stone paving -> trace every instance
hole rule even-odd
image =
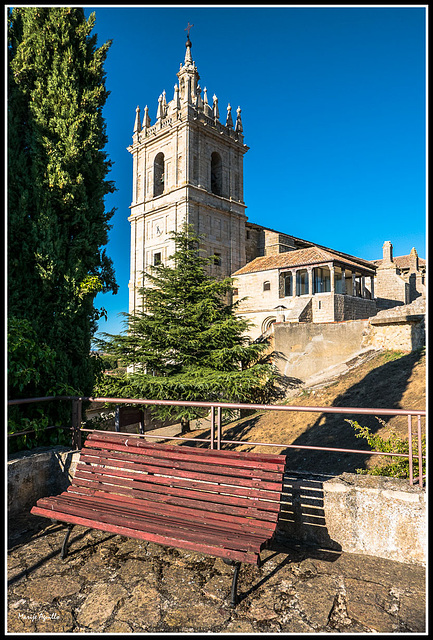
[[[262,553],[264,561],[261,568],[242,564],[239,576],[238,590],[241,600],[235,608],[228,605],[233,569],[221,560],[196,553],[178,550],[76,526],[72,531],[69,556],[62,562],[59,552],[66,532],[63,525],[30,515],[26,520],[12,522],[9,539],[7,633],[224,633],[241,634],[280,633],[425,633],[425,568],[366,556],[302,548],[294,544],[292,548],[277,546]]]

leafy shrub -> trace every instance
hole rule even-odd
[[[368,427],[362,426],[356,421],[345,419],[357,432],[355,437],[366,439],[372,450],[387,453],[409,454],[409,439],[403,439],[392,430],[389,437],[385,438],[373,433]],[[356,469],[356,473],[403,478],[409,478],[409,457],[387,457],[391,461],[377,466],[370,469]],[[417,436],[413,434],[412,441],[413,461],[413,474],[415,478],[419,474],[418,447]],[[425,456],[426,452],[426,437],[424,434],[421,441],[422,455]],[[423,475],[426,471],[426,465],[425,460],[422,461]],[[386,425],[385,421],[377,417],[376,418],[382,425]]]

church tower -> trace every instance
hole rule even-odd
[[[246,218],[243,197],[243,155],[249,149],[244,143],[240,108],[233,114],[229,103],[225,123],[221,123],[217,96],[209,99],[206,87],[202,90],[199,84],[200,77],[192,57],[188,26],[185,57],[177,74],[178,81],[174,86],[173,100],[167,102],[165,89],[159,97],[155,124],[151,123],[147,105],[142,116],[137,106],[132,145],[128,147],[133,157],[133,191],[130,217],[131,229],[131,258],[129,290],[129,313],[142,309],[142,301],[137,290],[143,285],[143,272],[161,262],[165,263],[174,250],[174,245],[169,232],[179,230],[185,221],[194,225],[198,234],[205,236],[202,248],[204,254],[217,256],[212,274],[218,277],[228,276],[246,263]]]

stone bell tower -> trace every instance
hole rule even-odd
[[[133,156],[133,191],[130,217],[131,229],[131,257],[129,291],[129,313],[142,309],[142,301],[137,290],[144,285],[143,274],[152,264],[165,263],[174,250],[174,244],[170,237],[170,231],[179,230],[185,221],[194,225],[198,234],[204,235],[203,254],[217,255],[212,275],[226,277],[245,264],[246,220],[243,192],[243,155],[249,148],[244,144],[240,107],[236,112],[235,120],[229,103],[225,125],[220,120],[217,95],[209,102],[207,89],[199,86],[200,77],[192,57],[188,26],[185,57],[177,74],[178,82],[174,86],[173,100],[167,102],[165,89],[159,97],[155,124],[151,123],[147,105],[142,116],[137,106],[132,145],[127,148]]]

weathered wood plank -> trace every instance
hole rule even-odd
[[[145,514],[131,510],[116,508],[97,500],[77,501],[59,496],[55,499],[49,500],[42,500],[36,505],[41,508],[50,508],[51,510],[62,511],[66,514],[94,518],[106,523],[126,525],[142,531],[150,531],[179,536],[180,539],[186,538],[200,541],[204,539],[208,542],[224,546],[233,546],[242,550],[253,550],[258,551],[263,543],[264,537],[263,533],[244,532],[240,540],[237,531],[231,531],[214,524],[207,525],[202,522],[194,523],[177,518],[169,518],[153,513]]]
[[[198,500],[205,500],[211,503],[225,504],[245,508],[251,507],[278,514],[280,507],[280,494],[267,492],[265,497],[259,495],[257,490],[254,497],[249,497],[245,492],[241,494],[233,493],[231,488],[218,485],[208,485],[197,487],[197,483],[193,483],[186,481],[179,482],[170,477],[148,476],[138,476],[132,473],[128,478],[119,470],[115,470],[111,482],[119,487],[131,487],[142,491],[144,496],[148,493],[157,495],[187,497]],[[101,488],[102,483],[90,473],[81,470],[71,486]],[[110,491],[110,484],[106,491]],[[137,490],[137,498],[140,494]]]
[[[224,482],[220,482],[220,476],[216,477],[209,474],[204,474],[197,478],[187,473],[180,474],[176,469],[173,473],[168,469],[148,472],[120,463],[116,464],[112,467],[94,464],[93,465],[83,464],[79,462],[76,468],[78,477],[84,474],[88,477],[93,474],[100,476],[100,482],[104,481],[104,476],[108,477],[117,475],[125,477],[132,477],[145,483],[158,484],[164,484],[171,483],[176,486],[194,489],[198,491],[211,491],[231,494],[262,500],[279,501],[282,487],[280,482],[275,482],[270,485],[263,482],[249,481],[242,483],[238,480],[232,481],[225,476]]]
[[[162,467],[157,464],[153,464],[149,462],[144,467],[147,473],[168,475],[176,477],[187,478],[198,480],[215,482],[219,484],[231,484],[239,486],[245,486],[273,491],[277,491],[282,487],[280,483],[275,481],[274,475],[274,481],[262,480],[260,478],[223,475],[209,472],[205,470],[201,472],[189,469],[181,469],[176,466],[170,467]],[[100,474],[109,473],[106,466],[104,469],[101,465]],[[89,464],[89,472],[92,472],[93,467]],[[78,463],[77,468],[82,469],[82,464]]]
[[[101,441],[102,447],[104,447],[108,441],[117,444],[124,444],[127,440],[129,448],[135,447],[141,450],[146,449],[161,457],[172,456],[187,457],[192,454],[196,458],[210,458],[209,464],[219,464],[219,460],[228,460],[232,459],[234,464],[239,463],[247,468],[266,468],[270,464],[276,466],[276,470],[284,466],[285,462],[285,456],[280,454],[248,453],[246,458],[244,452],[229,450],[212,450],[184,445],[182,446],[157,443],[151,443],[139,437],[131,436],[124,436],[113,433],[96,431],[89,434],[86,443]]]
[[[245,518],[255,518],[259,520],[264,520],[272,522],[276,521],[278,517],[278,511],[269,511],[260,508],[261,503],[259,504],[252,502],[246,506],[237,504],[236,498],[232,498],[232,504],[227,500],[214,501],[200,494],[193,497],[185,496],[184,493],[179,494],[159,492],[144,491],[141,487],[135,488],[138,483],[131,481],[127,483],[117,484],[113,478],[113,485],[110,491],[106,488],[106,493],[117,493],[121,495],[128,495],[135,498],[137,507],[144,503],[163,503],[175,506],[183,506],[206,511],[213,511],[224,514],[236,515]],[[82,487],[93,491],[98,490],[102,493],[102,487],[96,482],[88,482]]]
[[[162,502],[157,505],[152,501],[140,500],[140,510],[144,513],[156,513],[162,515],[178,517],[193,522],[200,520],[205,523],[219,523],[223,522],[227,524],[236,525],[241,528],[249,529],[254,527],[272,531],[275,527],[275,522],[270,522],[267,520],[259,520],[258,518],[241,516],[207,510],[198,506],[194,508],[178,505],[167,504]]]
[[[165,492],[160,485],[166,485],[173,489],[173,494],[182,495],[190,488],[190,496],[199,498],[203,492],[203,498],[211,500],[215,497],[216,501],[224,503],[226,501],[231,504],[237,504],[247,506],[252,502],[263,504],[263,508],[272,511],[278,510],[278,504],[280,497],[280,492],[261,491],[260,489],[251,489],[252,496],[247,493],[248,487],[241,493],[233,492],[232,487],[215,483],[199,482],[182,477],[180,484],[176,476],[132,473],[121,468],[108,469],[97,466],[90,468],[77,465],[74,483],[78,480],[86,480],[109,485],[115,484],[129,486],[134,482],[136,487],[156,492]]]
[[[113,533],[137,539],[144,540],[178,548],[196,551],[217,557],[228,558],[234,560],[251,564],[258,564],[258,553],[244,553],[240,551],[185,540],[180,540],[159,534],[147,532],[142,532],[125,526],[111,525],[87,518],[72,515],[68,515],[52,510],[33,507],[31,511],[32,513],[66,522]]]
[[[159,466],[162,468],[170,468],[189,469],[199,471],[208,471],[210,467],[211,470],[221,475],[238,476],[244,478],[259,478],[265,480],[271,480],[275,477],[275,473],[281,474],[282,470],[278,468],[266,470],[253,468],[244,468],[239,464],[231,464],[232,461],[224,459],[224,461],[212,464],[206,460],[196,459],[191,455],[184,459],[173,455],[173,459],[167,454],[164,456],[154,455],[152,452],[144,451],[140,453],[136,450],[130,452],[131,447],[123,445],[116,445],[108,442],[106,450],[100,451],[96,449],[88,449],[83,452],[83,462],[91,460],[92,454],[96,459],[99,458],[109,460],[123,460],[130,463],[137,463],[144,466],[148,463]]]

